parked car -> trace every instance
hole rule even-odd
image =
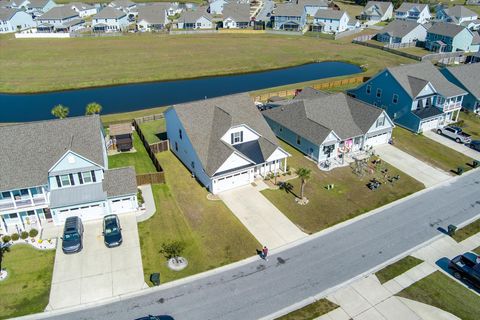
[[[111,248],[116,247],[121,245],[123,241],[121,232],[121,228],[119,219],[117,215],[112,214],[104,217],[103,224],[103,230],[104,242],[107,247]]]
[[[73,216],[67,218],[65,222],[63,234],[62,238],[62,249],[65,254],[78,253],[83,249],[83,235],[84,229],[83,224],[81,220],[78,216]]]
[[[463,279],[467,280],[480,289],[480,263],[478,263],[471,258],[465,255],[460,255],[450,260],[448,267],[453,273],[454,277],[460,280]]]
[[[477,151],[480,151],[480,140],[473,140],[467,145],[471,148]]]
[[[443,135],[444,135],[453,139],[458,143],[469,143],[471,142],[471,138],[469,134],[464,133],[460,127],[452,126],[445,126],[445,127],[437,129],[437,133]]]
[[[154,316],[150,315],[148,316],[136,319],[137,320],[174,320],[174,318],[170,316],[166,315]]]

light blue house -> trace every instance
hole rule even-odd
[[[269,125],[277,136],[312,159],[321,164],[327,160],[333,161],[388,142],[394,125],[384,110],[365,103],[341,93],[337,94],[328,94],[317,91],[307,87],[293,100],[282,102],[274,108],[262,112]]]
[[[457,121],[462,105],[463,97],[468,93],[447,80],[438,69],[429,62],[423,62],[414,64],[404,65],[385,69],[357,88],[350,90],[349,94],[358,99],[381,108],[385,110],[395,123],[416,133],[429,130],[435,129],[442,125]]]
[[[135,171],[132,167],[109,170],[105,139],[101,122],[99,116],[89,116],[55,120],[0,127],[1,144],[0,165],[0,234],[7,234],[28,231],[33,228],[39,230],[48,225],[62,225],[68,216],[79,216],[84,220],[101,219],[105,214],[135,211],[138,207],[136,196],[137,191]]]
[[[441,70],[442,74],[451,82],[468,92],[468,93],[463,99],[462,103],[462,107],[467,110],[480,114],[480,63],[470,64],[445,68]]]
[[[6,33],[15,32],[29,28],[35,26],[36,24],[33,20],[31,15],[25,12],[16,9],[10,8],[0,8],[0,33]]]
[[[273,27],[275,30],[294,31],[302,31],[305,25],[306,21],[306,13],[303,5],[301,5],[294,3],[278,3],[276,7],[273,12]]]
[[[382,42],[392,44],[405,44],[414,42],[419,41],[425,41],[427,33],[427,29],[423,25],[411,20],[395,20],[390,23],[376,35],[376,40]]]
[[[430,51],[442,53],[443,52],[453,52],[457,51],[474,52],[479,51],[480,39],[478,32],[473,32],[467,28],[460,25],[442,22],[438,22],[433,24],[427,31],[427,34],[425,44],[425,48]]]

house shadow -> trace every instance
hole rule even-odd
[[[454,279],[460,282],[465,285],[470,289],[474,291],[479,294],[480,294],[480,288],[477,287],[472,284],[469,280],[463,279],[456,279],[453,274],[452,269],[451,271],[448,267],[450,260],[449,258],[443,257],[436,261],[435,264]],[[463,254],[463,255],[472,260],[475,261],[476,255],[470,252],[467,252]]]
[[[164,141],[168,139],[167,134],[167,132],[160,132],[156,134],[155,134],[157,138],[161,141]]]

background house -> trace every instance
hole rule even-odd
[[[80,19],[79,14],[69,6],[58,6],[54,7],[39,17],[36,18],[37,26],[37,30],[40,32],[53,32],[59,30],[64,30],[67,26],[66,24],[71,21]]]
[[[6,33],[15,32],[26,29],[30,28],[36,25],[36,24],[33,20],[31,15],[23,11],[20,11],[16,9],[10,8],[0,8],[0,33]]]
[[[375,1],[368,1],[360,15],[362,20],[368,20],[373,22],[377,22],[389,20],[393,18],[393,5],[391,2]]]
[[[399,8],[395,10],[395,19],[402,20],[413,21],[418,23],[423,24],[429,21],[432,17],[429,8],[428,4],[415,3],[403,2]]]
[[[293,3],[278,3],[272,14],[273,18],[273,28],[277,30],[294,31],[302,31],[305,25],[306,21],[306,16],[304,7],[300,5]]]
[[[105,7],[98,13],[92,17],[92,28],[94,32],[119,32],[124,31],[128,28],[129,24],[127,14],[123,11],[116,9],[112,7]]]
[[[403,44],[410,43],[417,41],[425,41],[427,33],[426,27],[421,24],[414,21],[408,20],[394,20],[379,32],[376,36],[377,41],[383,42],[391,44],[395,43],[399,43]]]
[[[312,31],[317,31],[327,33],[339,33],[348,30],[349,28],[350,17],[348,15],[345,11],[337,10],[330,10],[318,10],[315,15],[313,22]]]
[[[425,44],[425,49],[436,52],[453,52],[458,51],[475,52],[479,51],[480,39],[478,32],[474,32],[460,25],[442,22],[435,23],[428,29]]]
[[[441,70],[442,74],[451,82],[459,87],[463,89],[468,93],[463,99],[462,103],[462,107],[467,110],[475,113],[480,114],[480,63],[471,64],[451,67],[445,68]]]
[[[223,28],[247,28],[250,23],[250,5],[242,3],[228,3],[224,5],[223,16]]]
[[[137,26],[138,31],[156,31],[163,30],[169,22],[166,11],[164,6],[149,5],[147,6],[138,7]]]
[[[28,4],[27,7],[26,12],[31,14],[35,17],[40,16],[48,11],[58,5],[52,0],[28,0]]]
[[[441,5],[437,7],[435,19],[436,18],[437,21],[453,23],[454,24],[461,25],[465,23],[465,22],[469,22],[474,21],[478,19],[478,14],[475,12],[463,6],[458,5],[450,8]]]
[[[206,8],[199,7],[197,10],[187,11],[182,12],[180,17],[178,20],[178,29],[210,29],[214,28],[213,17],[207,11],[206,13]]]
[[[75,11],[78,12],[79,16],[83,18],[84,17],[86,17],[94,15],[98,12],[97,7],[93,6],[93,5],[80,2],[73,2],[68,5]]]

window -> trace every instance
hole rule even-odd
[[[280,133],[281,132],[283,131],[283,127],[281,125],[279,128]]]
[[[193,160],[191,163],[192,170],[193,169],[195,168],[195,164]]]
[[[299,146],[301,143],[301,138],[298,134],[296,138],[296,142]]]
[[[377,88],[376,92],[376,96],[377,98],[381,98],[382,92],[383,91],[379,88]]]
[[[61,187],[68,186],[72,185],[71,184],[70,180],[70,176],[68,175],[61,175],[60,177]]]
[[[381,116],[377,119],[377,123],[376,125],[377,127],[384,126],[385,124],[385,116],[381,115],[383,116]]]
[[[95,182],[96,182],[96,180],[95,171],[91,170],[93,171],[90,171],[92,177],[92,181]]]
[[[398,103],[399,96],[397,94],[393,94],[392,101],[395,105],[396,104]]]
[[[92,176],[92,172],[84,172],[82,173],[81,174],[81,175],[83,179],[83,183],[91,183],[93,181]]]
[[[371,92],[371,85],[367,85],[366,88],[366,92],[369,96]]]
[[[234,144],[243,142],[243,131],[238,131],[240,132],[235,132],[231,134],[231,144]]]
[[[182,141],[182,131],[183,130],[179,129],[179,137]]]
[[[175,151],[179,152],[178,151],[178,145],[176,141],[175,143]]]

